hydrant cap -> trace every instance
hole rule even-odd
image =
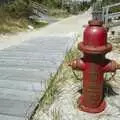
[[[99,20],[91,20],[87,23],[91,26],[102,26],[103,25],[103,21]]]

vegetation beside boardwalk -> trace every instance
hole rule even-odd
[[[0,33],[2,33],[17,32],[27,30],[29,27],[30,26],[33,28],[39,28],[44,26],[48,24],[47,22],[35,20],[36,19],[28,19],[30,18],[28,17],[33,15],[33,9],[32,2],[37,2],[44,5],[46,0],[44,2],[40,0],[41,1],[37,0],[15,0],[13,1],[12,1],[8,3],[2,3],[0,6]],[[50,8],[50,2],[47,2],[46,6],[48,7],[49,4],[49,10],[48,10],[50,15],[54,16],[58,16],[59,13],[59,16],[66,16],[69,14],[65,11],[61,10],[58,10],[55,6],[53,10],[53,6],[51,10]]]
[[[106,6],[118,3],[120,3],[120,0],[102,0],[101,4],[103,7]],[[120,6],[115,6],[117,7],[110,8],[110,12],[120,12]],[[98,1],[96,0],[92,0],[91,3],[92,4]]]
[[[43,22],[39,22],[39,23],[36,21],[30,20],[29,17],[31,15],[32,11],[32,7],[30,1],[31,0],[16,0],[7,4],[1,4],[0,7],[0,33],[16,32],[26,30],[24,29],[28,29],[28,25],[31,25],[36,28],[37,27],[41,27],[47,24]]]
[[[0,33],[16,32],[21,31],[28,29],[28,26],[33,26],[33,28],[37,28],[42,27],[47,24],[46,22],[33,20],[29,19],[29,16],[33,15],[33,9],[32,2],[35,2],[46,7],[44,8],[47,8],[48,14],[48,16],[61,17],[68,17],[71,13],[71,11],[66,7],[62,8],[62,1],[60,0],[13,0],[8,3],[5,4],[1,3],[0,8]],[[83,9],[86,8],[86,5],[81,4],[83,5],[80,6],[81,10],[85,10]],[[72,10],[75,11],[77,10]]]

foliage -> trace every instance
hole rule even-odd
[[[91,4],[95,3],[97,0],[91,0]]]
[[[102,6],[113,5],[111,4],[119,3],[120,1],[118,0],[102,0],[102,2],[96,0],[92,0],[91,2],[93,5],[93,11],[97,10],[100,11],[102,10]],[[109,12],[112,13],[116,12],[120,12],[120,6],[118,6],[110,8]]]
[[[56,8],[60,8],[61,4],[61,0],[33,0],[39,3],[41,3],[47,6],[48,7]]]
[[[30,10],[32,10],[31,7],[30,0],[15,0],[14,2],[10,2],[10,3],[5,5],[4,8],[4,10],[7,14],[8,12],[10,16],[13,17],[19,17],[17,18],[24,17],[28,17],[32,11]]]
[[[111,5],[112,4],[119,3],[120,1],[118,0],[103,0],[102,2],[103,6]],[[120,13],[120,6],[115,6],[117,7],[110,8],[110,12],[118,12],[119,11]]]
[[[120,12],[120,6],[115,6],[117,7],[110,8],[110,14],[112,11],[112,13],[116,12]]]
[[[0,33],[13,32],[22,31],[28,28],[28,25],[31,25],[35,27],[35,28],[37,27],[41,27],[45,25],[47,25],[41,22],[37,23],[39,22],[29,20],[28,17],[32,14],[31,1],[32,0],[16,0],[11,2],[10,2],[7,4],[2,4],[0,7]]]
[[[93,11],[101,11],[102,10],[102,6],[101,2],[97,2],[93,4]]]
[[[64,18],[69,16],[70,15],[67,10],[59,9],[55,8],[50,10],[49,9],[48,14],[51,16],[53,16],[57,18]]]
[[[103,6],[104,6],[116,3],[120,2],[119,0],[102,0],[102,2]]]
[[[64,3],[66,2],[62,3],[62,0],[41,0],[41,2],[38,0],[35,1],[39,1],[41,3],[51,8],[56,8],[54,9],[58,8],[56,9],[61,9],[61,8],[65,10],[67,10],[68,13],[74,13],[72,14],[76,13],[80,13],[78,12],[83,11],[89,8],[90,6],[90,4],[88,2],[84,1],[79,4],[77,3],[79,2],[75,2],[77,1],[70,3],[72,2],[68,3],[70,2]]]
[[[116,3],[120,2],[120,0],[102,0],[102,5],[104,6]],[[91,0],[91,2],[92,4],[98,1],[96,0]]]
[[[55,75],[51,76],[50,80],[48,82],[48,87],[45,92],[40,101],[40,103],[39,103],[41,108],[45,106],[45,105],[49,105],[48,106],[54,102],[55,96],[57,94],[58,90],[58,86],[59,80],[58,82],[59,73],[60,73],[62,69],[62,65],[61,65]]]

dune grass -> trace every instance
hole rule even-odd
[[[32,9],[31,5],[30,0],[14,0],[16,1],[6,4],[0,6],[0,33],[4,33],[17,32],[21,31],[26,30],[28,29],[28,25],[30,25],[34,27],[35,28],[42,27],[48,23],[41,22],[43,21],[39,22],[34,20],[34,21],[29,19],[29,17],[32,13]]]

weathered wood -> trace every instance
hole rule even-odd
[[[115,7],[120,6],[120,3],[115,3],[117,4],[110,5],[103,7],[103,11],[102,14],[103,12],[102,18],[105,22],[106,25],[108,25],[108,20],[112,18],[120,17],[120,12],[113,13],[109,13],[109,9]]]
[[[0,88],[0,99],[4,99],[15,100],[23,101],[30,102],[38,101],[41,97],[41,93],[39,93],[43,90],[39,91],[36,91],[34,87],[33,87],[32,91],[26,91],[23,89],[24,90],[19,90],[15,88],[13,89],[4,88]],[[44,89],[45,91],[45,88]]]
[[[23,117],[19,117],[6,115],[0,114],[0,120],[25,120],[25,118]]]
[[[48,11],[46,7],[41,4],[37,3],[38,2],[31,1],[31,5],[33,10],[32,9],[33,13],[34,14],[40,17],[43,15],[41,14],[48,14]]]
[[[117,13],[112,13],[108,15],[108,18],[111,18],[120,17],[120,12],[115,12]]]
[[[25,42],[18,46],[14,46],[0,51],[0,120],[26,120],[26,116],[29,118],[31,115],[43,93],[47,87],[47,81],[51,74],[56,72],[63,59],[65,54],[72,44],[73,38],[67,37],[59,37],[53,36],[49,37],[45,36],[47,37],[41,37]]]
[[[38,82],[29,81],[23,80],[24,81],[20,80],[22,81],[18,80],[20,81],[12,80],[0,80],[0,88],[6,88],[12,90],[16,89],[16,90],[20,91],[20,90],[24,92],[24,91],[27,92],[27,91],[31,93],[31,92],[35,91],[33,92],[39,92],[44,90],[45,89],[44,85],[46,84],[44,80],[42,80]]]
[[[44,80],[48,79],[48,78],[50,75],[50,70],[48,67],[46,71],[45,68],[40,68],[36,70],[37,69],[24,69],[13,67],[10,68],[6,67],[0,67],[0,79],[3,80],[9,80],[13,81],[11,80],[22,81],[26,81],[30,82],[28,81],[32,82],[30,81],[35,82],[41,82],[39,81]]]
[[[23,117],[24,119],[27,115],[27,112],[31,113],[30,112],[34,110],[35,104],[32,102],[30,102],[26,101],[28,102],[16,100],[10,100],[9,98],[7,99],[0,99],[0,114],[3,115],[7,115],[12,116],[15,117],[13,116],[19,117]]]

